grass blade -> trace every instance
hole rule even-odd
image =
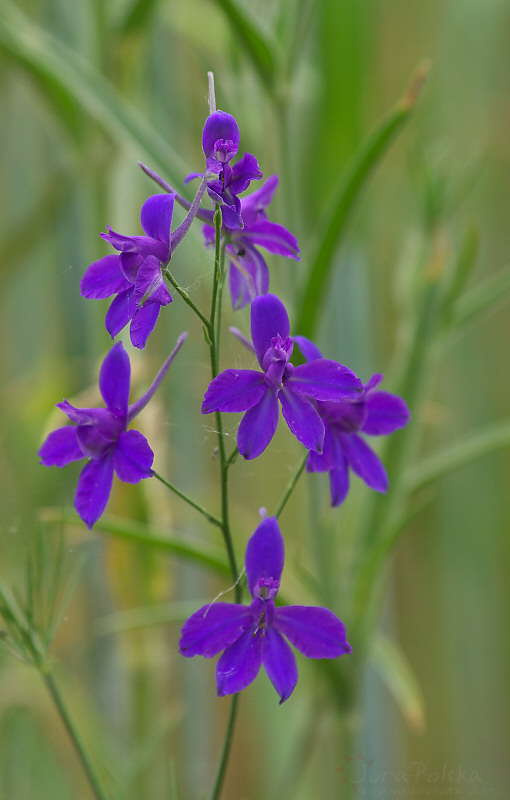
[[[334,255],[346,226],[350,212],[365,183],[396,136],[402,129],[412,114],[428,71],[428,64],[422,64],[418,68],[409,87],[404,96],[381,122],[355,155],[345,173],[341,176],[328,205],[328,217],[318,224],[318,239],[320,243],[314,256],[306,284],[303,291],[295,328],[301,335],[313,336],[322,308],[322,300],[326,292],[332,269]]]
[[[5,0],[0,7],[0,48],[38,77],[43,85],[51,86],[70,107],[77,104],[91,115],[103,131],[116,142],[134,149],[138,159],[146,160],[155,169],[164,173],[167,178],[176,185],[180,185],[189,168],[163,137],[158,134],[141,114],[90,64],[60,41],[37,27],[16,7]]]

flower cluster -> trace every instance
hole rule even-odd
[[[165,279],[174,286],[203,321],[212,350],[216,334],[214,301],[209,323],[168,269],[174,252],[196,218],[201,221],[206,245],[216,244],[217,230],[223,258],[212,298],[222,297],[217,287],[224,280],[224,259],[229,262],[229,282],[234,310],[250,305],[251,341],[238,334],[259,365],[253,369],[228,368],[213,377],[203,396],[202,414],[239,412],[243,414],[237,433],[238,452],[246,459],[255,459],[267,449],[278,426],[280,405],[288,428],[307,452],[307,472],[329,472],[332,506],[340,505],[348,494],[350,469],[375,491],[385,492],[389,483],[384,466],[360,434],[383,436],[407,424],[409,412],[402,398],[376,389],[383,377],[375,374],[365,385],[350,368],[322,356],[316,345],[298,334],[291,337],[289,316],[282,301],[269,291],[269,268],[259,248],[287,258],[299,259],[298,239],[284,227],[267,219],[267,210],[278,185],[277,175],[270,176],[257,190],[240,198],[252,181],[263,178],[256,158],[247,152],[233,164],[241,140],[236,120],[228,113],[214,110],[205,121],[202,138],[206,169],[184,179],[200,178],[200,186],[191,204],[148,168],[143,168],[165,191],[147,198],[141,209],[142,235],[123,235],[109,228],[100,236],[117,251],[90,264],[81,281],[81,295],[90,299],[113,297],[104,322],[112,340],[129,324],[131,344],[143,350],[163,308],[173,301]],[[263,666],[283,702],[293,693],[297,680],[296,659],[288,642],[309,658],[335,658],[351,651],[342,621],[326,608],[295,605],[281,607],[275,604],[284,562],[284,542],[275,517],[264,518],[248,542],[245,561],[247,586],[252,599],[249,605],[218,602],[197,610],[184,625],[180,645],[182,655],[212,657],[222,652],[216,670],[218,695],[234,694],[250,684]],[[183,333],[147,393],[130,405],[130,359],[121,341],[115,344],[105,358],[98,379],[105,408],[77,408],[65,400],[57,404],[72,423],[51,432],[38,452],[43,465],[62,467],[74,461],[86,459],[76,490],[75,509],[89,528],[99,519],[108,502],[114,474],[122,481],[133,484],[154,475],[152,467],[154,455],[144,435],[127,427],[153,395],[187,336]],[[185,220],[172,231],[172,219],[175,201],[187,210]],[[202,206],[202,198],[208,195],[222,215],[216,230],[213,209]],[[301,351],[306,363],[291,363],[295,344]]]

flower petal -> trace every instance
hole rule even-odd
[[[299,249],[298,242],[295,236],[288,231],[284,226],[262,219],[251,223],[248,228],[246,220],[243,215],[244,229],[242,235],[253,243],[263,247],[271,253],[299,260]]]
[[[160,262],[155,257],[151,256],[144,259],[137,272],[135,283],[135,289],[133,299],[139,307],[149,301],[165,306],[172,302],[172,297],[165,283],[161,269]]]
[[[309,400],[290,390],[287,383],[280,391],[278,396],[281,402],[283,415],[291,431],[302,444],[308,449],[321,453],[323,449],[325,430],[324,425],[318,413]]]
[[[80,285],[80,292],[82,296],[91,299],[102,299],[118,293],[130,287],[130,283],[122,272],[118,255],[107,255],[90,265],[82,278]]]
[[[306,466],[306,472],[326,472],[336,467],[337,458],[343,459],[343,454],[337,446],[338,438],[335,432],[324,418],[322,418],[325,430],[324,441],[322,453],[317,453],[316,451],[310,450]]]
[[[383,435],[388,434],[404,426],[409,422],[410,416],[409,410],[404,400],[399,396],[382,391],[379,391],[369,395],[366,401],[366,408],[367,414],[365,422],[362,429],[365,433],[372,435]]]
[[[130,386],[130,378],[131,370],[129,357],[122,343],[123,342],[117,342],[104,359],[100,372],[99,379],[99,387],[103,398],[109,410],[119,413],[125,416],[127,414]]]
[[[342,464],[340,465],[337,461],[337,466],[329,472],[329,477],[330,481],[331,503],[332,507],[336,507],[343,503],[348,493],[350,485],[348,464],[344,457]]]
[[[261,579],[272,579],[279,582],[283,570],[285,553],[283,538],[276,517],[268,517],[260,523],[248,541],[245,556],[245,564],[248,589],[253,597],[255,587]]]
[[[81,473],[79,478],[74,502],[75,508],[82,520],[86,523],[87,527],[91,528],[104,511],[110,495],[113,477],[113,455],[109,453],[97,460],[93,460],[86,464]]]
[[[132,318],[137,308],[136,304],[133,299],[134,286],[124,291],[120,292],[111,304],[105,318],[105,326],[112,339],[125,327]]]
[[[193,614],[185,623],[182,629],[179,647],[180,653],[188,658],[199,654],[205,657],[213,657],[237,640],[242,634],[253,622],[253,617],[245,605],[218,602],[204,606]]]
[[[360,379],[348,368],[332,360],[320,358],[295,367],[286,384],[288,388],[307,396],[324,401],[334,401],[346,397],[353,397],[361,395],[362,385]]]
[[[221,202],[222,217],[223,225],[230,230],[234,230],[243,227],[242,217],[240,211],[240,202],[238,197],[234,196],[232,204],[225,204],[224,198],[218,195],[215,195],[208,189],[209,194],[215,202]]]
[[[204,154],[207,158],[212,157],[216,157],[215,144],[219,141],[230,141],[232,145],[231,158],[237,153],[240,138],[239,129],[236,121],[233,116],[225,112],[219,110],[208,116],[204,125],[202,140]]]
[[[370,488],[383,493],[387,492],[388,484],[388,479],[386,471],[378,456],[374,452],[358,434],[340,434],[341,439],[345,454],[350,467]]]
[[[228,253],[233,259],[230,264],[229,275],[229,286],[231,294],[233,308],[237,310],[242,308],[256,297],[267,293],[269,286],[269,270],[265,258],[254,248],[250,247],[245,249],[243,257],[237,254]]]
[[[153,463],[154,455],[146,439],[139,431],[133,430],[121,432],[114,449],[114,468],[116,473],[120,480],[127,483],[136,484],[142,479],[150,477],[154,474],[151,468]]]
[[[273,627],[279,631],[304,655],[311,658],[334,658],[353,651],[346,640],[345,625],[335,614],[328,609],[320,607],[296,606],[277,607]]]
[[[237,438],[238,448],[241,455],[248,460],[258,457],[268,445],[273,437],[277,427],[279,414],[278,402],[274,393],[267,387],[265,393],[259,402],[246,412],[239,426]]]
[[[76,432],[78,442],[85,456],[89,458],[96,459],[101,457],[112,449],[118,432],[117,426],[112,426],[111,436],[106,435],[93,425],[79,425]]]
[[[312,361],[323,357],[321,352],[317,346],[310,340],[306,337],[298,335],[292,337],[294,341],[298,346],[306,360],[307,361]]]
[[[271,345],[271,340],[279,334],[284,339],[288,337],[290,332],[290,324],[287,312],[281,300],[275,294],[267,294],[254,299],[251,305],[251,335],[259,363],[262,367],[263,356]]]
[[[247,196],[241,198],[241,212],[245,226],[249,226],[259,219],[266,219],[266,214],[265,209],[271,202],[275,191],[278,185],[278,177],[276,174],[267,178],[263,184],[254,192]]]
[[[219,696],[237,693],[248,686],[257,677],[261,664],[262,635],[260,631],[255,634],[255,624],[251,624],[240,637],[229,646],[219,659],[216,669],[217,692]]]
[[[229,189],[235,197],[247,189],[251,181],[257,179],[261,179],[263,175],[260,169],[256,158],[251,153],[245,153],[235,164],[232,169],[232,175],[229,184]]]
[[[267,390],[263,373],[253,370],[243,370],[227,369],[213,379],[206,390],[201,410],[205,414],[215,411],[232,412],[241,412],[251,408],[257,404]]]
[[[169,249],[171,224],[174,205],[175,194],[170,194],[157,194],[150,197],[146,200],[141,209],[141,224],[144,231],[148,236],[164,243]]]
[[[297,683],[298,675],[296,660],[293,652],[281,634],[273,627],[269,627],[264,633],[262,649],[262,663],[273,685],[280,696],[280,705],[291,695]]]
[[[161,307],[159,303],[148,302],[142,308],[137,308],[133,316],[130,327],[130,339],[133,346],[143,350],[148,338],[154,329],[156,324]]]
[[[168,246],[163,242],[150,236],[128,236],[120,234],[114,231],[108,226],[108,234],[101,233],[101,237],[119,251],[123,253],[129,253],[134,252],[144,257],[144,258],[151,255],[156,257],[162,262],[168,261],[169,257]]]
[[[105,435],[111,438],[118,434],[119,430],[118,425],[113,415],[109,410],[102,408],[86,408],[82,409],[74,407],[65,399],[55,405],[67,415],[70,420],[78,425],[87,425],[96,426]]]
[[[84,455],[78,443],[76,435],[76,428],[68,425],[57,429],[48,435],[48,436],[38,452],[42,464],[46,466],[53,466],[62,467],[74,461],[82,459]]]

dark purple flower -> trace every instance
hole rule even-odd
[[[175,348],[159,372],[149,390],[135,403],[128,405],[130,386],[130,363],[128,355],[121,342],[115,344],[103,361],[99,378],[99,387],[107,408],[76,409],[66,399],[57,405],[75,425],[60,428],[49,434],[39,451],[41,463],[47,466],[62,467],[72,462],[86,458],[87,462],[79,477],[75,498],[75,509],[90,529],[104,511],[110,494],[114,471],[123,482],[134,484],[153,475],[152,466],[154,455],[144,436],[136,430],[127,430],[128,424],[147,404],[156,390],[185,339],[187,334],[181,334]]]
[[[324,448],[321,454],[310,451],[306,467],[308,472],[329,472],[332,506],[339,506],[345,499],[349,489],[349,468],[357,475],[372,489],[385,493],[388,487],[388,479],[386,471],[380,459],[359,434],[378,435],[387,435],[406,425],[410,418],[410,413],[404,400],[396,395],[376,390],[384,376],[375,373],[364,387],[362,392],[357,398],[344,398],[337,402],[317,401],[316,406],[325,426]],[[296,336],[296,341],[306,358],[317,358],[320,353],[314,345],[303,337]]]
[[[170,231],[175,196],[171,194],[157,194],[148,198],[141,210],[141,224],[146,236],[127,236],[118,234],[108,227],[108,234],[102,233],[101,237],[119,251],[120,255],[108,255],[90,265],[81,281],[81,295],[87,298],[101,299],[117,294],[106,315],[105,326],[113,339],[130,321],[130,338],[134,347],[143,348],[156,323],[161,307],[173,301],[164,281],[163,271],[170,259],[174,244]]]
[[[269,286],[269,271],[266,261],[256,246],[262,247],[272,253],[300,260],[297,238],[281,225],[268,221],[265,209],[270,203],[278,184],[278,176],[274,175],[269,177],[257,191],[241,199],[241,211],[244,227],[230,230],[223,225],[222,234],[226,241],[226,251],[230,260],[229,279],[231,296],[234,309],[240,309],[253,300],[255,296],[267,294]],[[215,230],[211,225],[207,224],[202,227],[206,243],[214,245],[215,239]]]
[[[281,704],[291,695],[296,685],[298,676],[295,656],[286,639],[304,655],[310,658],[336,658],[353,650],[346,641],[345,626],[330,610],[321,607],[297,606],[275,607],[275,601],[284,564],[284,543],[276,518],[272,517],[263,520],[249,540],[247,546],[245,560],[248,589],[253,599],[249,606],[219,602],[204,606],[192,615],[183,626],[179,652],[188,657],[198,655],[212,657],[223,651],[216,668],[217,694],[221,696],[237,693],[248,686],[256,677],[262,664],[279,695]]]
[[[246,412],[240,424],[237,439],[239,451],[246,459],[253,459],[262,453],[272,439],[278,423],[280,400],[283,415],[292,433],[309,449],[322,453],[324,437],[324,425],[319,414],[310,399],[326,401],[356,396],[361,390],[361,383],[352,371],[336,362],[321,358],[296,367],[290,363],[293,346],[288,315],[282,302],[275,295],[267,294],[254,299],[251,306],[251,331],[254,349],[262,371],[228,369],[219,374],[210,384],[205,394],[202,413],[217,411],[230,412]]]
[[[252,154],[246,153],[231,167],[230,162],[237,153],[239,145],[239,129],[235,118],[224,111],[216,111],[207,118],[204,126],[202,139],[203,149],[206,159],[206,170],[204,175],[208,193],[212,200],[221,205],[224,225],[228,228],[242,227],[241,204],[238,195],[247,189],[251,180],[263,178],[256,159]]]

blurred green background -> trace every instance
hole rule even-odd
[[[125,234],[137,232],[140,205],[155,188],[136,166],[141,159],[180,189],[186,172],[202,169],[201,130],[208,111],[206,71],[214,70],[218,107],[235,115],[241,130],[241,147],[256,155],[265,175],[281,175],[270,218],[288,226],[301,242],[302,262],[270,261],[272,287],[296,319],[316,241],[339,175],[384,114],[402,97],[418,64],[429,58],[430,74],[413,116],[381,160],[355,205],[341,248],[334,250],[334,271],[314,336],[326,355],[352,367],[363,380],[380,370],[397,386],[399,346],[410,323],[416,265],[434,277],[476,229],[480,246],[466,292],[503,273],[509,260],[510,5],[504,0],[315,0],[158,0],[79,0],[31,0],[15,3],[0,0],[1,304],[0,549],[4,581],[22,584],[24,560],[42,523],[50,546],[57,540],[62,514],[68,520],[79,467],[60,470],[39,467],[36,452],[45,434],[62,422],[53,404],[65,397],[93,402],[99,365],[110,344],[103,322],[107,303],[82,300],[78,283],[88,264],[110,251],[98,236],[109,225]],[[338,708],[316,711],[319,674],[300,657],[300,682],[292,699],[282,707],[263,676],[244,694],[224,798],[416,797],[429,795],[504,796],[509,781],[509,592],[510,456],[496,441],[493,452],[436,481],[419,499],[388,569],[380,626],[400,647],[420,686],[398,705],[374,666],[364,669],[360,737],[347,753],[337,738]],[[86,552],[82,578],[52,650],[59,679],[84,737],[123,784],[125,798],[197,798],[210,791],[226,720],[226,702],[215,698],[213,663],[178,657],[179,620],[226,586],[184,561],[71,521],[64,526],[70,561]],[[508,419],[508,301],[502,300],[450,337],[437,338],[413,414],[414,459],[447,449],[487,424]],[[158,471],[213,509],[218,504],[211,420],[198,412],[209,369],[200,326],[177,296],[160,320],[145,352],[132,354],[134,396],[143,392],[183,329],[190,338],[140,424],[154,445]],[[0,799],[53,800],[90,797],[79,765],[37,675],[6,655],[0,658]],[[295,495],[280,520],[287,547],[286,595],[298,603],[303,572],[322,580],[320,564],[333,563],[328,579],[338,615],[346,616],[338,585],[369,490],[355,482],[345,507],[329,511],[325,476],[313,476]],[[301,455],[287,431],[280,431],[271,448],[255,463],[237,464],[233,478],[233,522],[239,553],[256,525],[258,507],[274,508]],[[219,535],[153,480],[135,488],[116,484],[108,509],[109,518],[133,519],[159,533],[195,537],[220,547]],[[206,308],[213,264],[196,226],[172,260],[174,276]],[[236,9],[253,18],[260,37],[247,44]],[[225,336],[222,356],[226,367],[243,354]],[[226,322],[248,331],[247,312],[235,315],[227,307]],[[227,418],[225,428],[232,438],[237,422]]]

